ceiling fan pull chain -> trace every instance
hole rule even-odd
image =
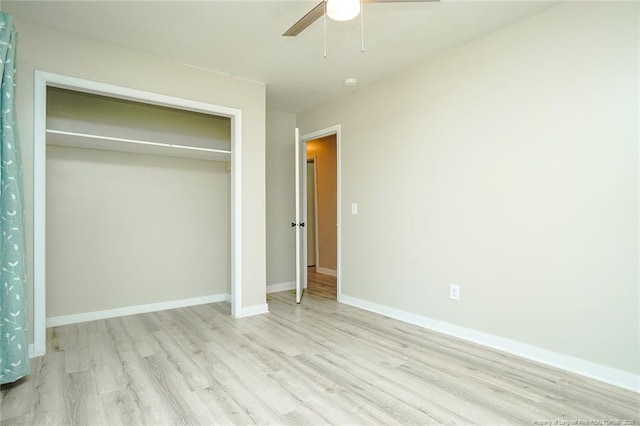
[[[365,53],[364,33],[364,5],[364,0],[360,0],[361,6],[360,11],[360,15],[361,45],[361,52]]]
[[[323,0],[324,5],[323,24],[323,54],[324,58],[327,58],[327,34],[326,27],[327,7],[327,0]]]

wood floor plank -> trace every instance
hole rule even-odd
[[[200,403],[206,406],[215,420],[214,424],[220,424],[225,425],[229,424],[242,425],[249,425],[256,424],[250,413],[242,405],[231,392],[231,389],[221,385],[216,385],[194,393]]]
[[[108,417],[101,399],[96,387],[96,384],[91,371],[80,371],[66,374],[64,386],[67,417],[70,424],[89,424],[104,425],[108,424]]]
[[[491,349],[347,306],[329,299],[326,292],[306,294],[302,304],[295,304],[293,291],[269,294],[269,314],[236,320],[230,317],[229,303],[220,303],[71,325],[49,329],[46,356],[32,360],[32,375],[16,384],[1,386],[0,425],[57,425],[290,424],[312,425],[331,424],[385,425],[390,424],[533,424],[535,420],[568,421],[575,420],[606,421],[626,420],[640,424],[640,395],[635,393]],[[317,277],[326,286],[334,277]]]
[[[136,394],[130,389],[113,391],[100,396],[102,400],[105,412],[109,413],[109,419],[112,425],[140,425],[144,424],[143,416],[138,403]]]
[[[306,293],[319,297],[331,300],[337,300],[337,279],[336,277],[316,272],[316,268],[312,266],[307,268],[307,286]]]

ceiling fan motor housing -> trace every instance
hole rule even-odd
[[[357,17],[360,12],[360,0],[326,0],[326,12],[328,17],[336,21],[347,21]]]

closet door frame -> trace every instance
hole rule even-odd
[[[34,181],[33,278],[33,319],[34,343],[30,351],[32,356],[45,355],[46,347],[46,218],[46,99],[47,87],[54,87],[179,109],[230,118],[231,122],[231,202],[230,209],[231,235],[230,272],[231,290],[231,316],[236,317],[241,316],[242,310],[242,204],[241,163],[242,155],[241,110],[222,106],[92,81],[36,70],[34,92],[34,164],[33,177]]]

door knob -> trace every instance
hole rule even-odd
[[[292,222],[291,225],[291,227],[296,227],[296,223]]]

